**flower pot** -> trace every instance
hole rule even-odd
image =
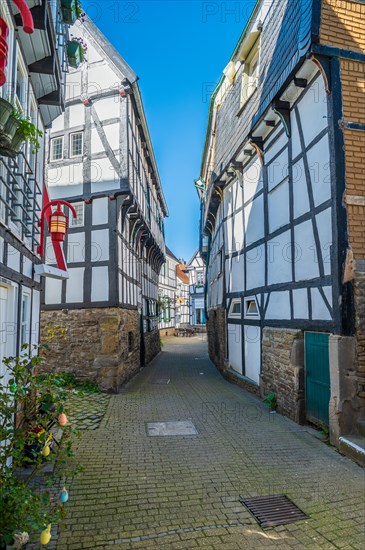
[[[19,153],[20,148],[21,144],[25,141],[25,137],[23,132],[21,131],[23,130],[18,129],[15,134],[12,140],[10,145],[10,149],[17,153]]]
[[[2,98],[0,98],[0,132],[2,132],[3,131],[8,120],[14,109],[14,107],[9,102]]]
[[[78,41],[70,41],[67,45],[67,54],[69,65],[74,68],[78,68],[84,59],[84,53],[83,49],[81,45]]]
[[[5,142],[7,142],[8,146],[10,146],[10,144],[16,132],[20,126],[20,124],[16,117],[12,115],[11,114],[7,121],[3,131],[2,136]]]
[[[77,4],[76,0],[62,0],[61,6],[61,10],[62,18],[63,22],[67,24],[72,25],[75,23],[78,18],[77,8]]]

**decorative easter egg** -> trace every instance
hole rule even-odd
[[[40,536],[40,542],[42,545],[46,545],[50,542],[51,538],[51,525],[50,523],[44,531],[43,530]]]
[[[66,414],[62,413],[58,416],[58,422],[60,425],[61,426],[65,426],[67,424],[68,420]]]
[[[65,503],[69,500],[69,496],[68,492],[64,486],[63,488],[59,495],[59,499],[61,503]]]
[[[42,455],[45,457],[48,457],[50,453],[50,448],[48,444],[47,444],[43,447],[42,451]]]

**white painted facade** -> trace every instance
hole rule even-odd
[[[196,251],[191,259],[187,264],[187,268],[189,276],[189,322],[191,326],[204,326],[206,321],[204,291],[205,293],[205,265],[199,251]]]
[[[68,308],[103,307],[118,306],[124,308],[138,310],[143,317],[143,331],[150,332],[158,329],[158,276],[165,256],[164,231],[164,218],[167,214],[167,208],[163,194],[137,82],[137,76],[91,21],[86,18],[85,22],[70,29],[72,36],[81,37],[87,45],[86,61],[77,69],[71,70],[67,78],[66,113],[57,119],[49,137],[47,181],[52,199],[65,198],[78,209],[79,215],[75,222],[71,221],[66,254],[70,277],[67,281],[47,281],[44,299],[44,310]],[[58,145],[62,151],[56,159],[53,152]],[[79,148],[75,147],[73,140],[80,144]]]
[[[166,261],[163,265],[159,277],[159,322],[158,326],[160,330],[175,328],[176,324],[177,292],[177,277],[176,268],[179,263],[179,261],[170,250],[166,249]]]
[[[7,376],[3,358],[20,354],[22,344],[37,345],[39,341],[41,278],[33,272],[35,265],[40,264],[41,259],[37,252],[39,241],[38,223],[42,205],[44,178],[45,146],[45,129],[62,112],[63,98],[63,73],[67,68],[64,45],[67,39],[68,28],[61,20],[59,0],[42,2],[44,28],[36,25],[33,34],[25,34],[19,12],[13,3],[3,0],[0,4],[0,16],[9,27],[8,52],[5,83],[0,89],[0,97],[10,102],[25,117],[29,117],[32,122],[43,134],[39,139],[40,149],[36,153],[33,146],[26,142],[22,144],[20,153],[13,159],[0,154],[0,376]],[[57,58],[52,71],[44,72],[38,66],[39,61],[55,53]],[[29,0],[27,4],[31,10],[36,6],[35,0]],[[51,97],[54,92],[58,97]]]

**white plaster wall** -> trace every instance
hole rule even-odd
[[[329,145],[328,135],[326,134],[318,143],[309,150],[307,154],[310,171],[315,207],[332,198],[331,197],[331,185],[330,168]]]
[[[309,312],[308,309],[308,292],[306,288],[301,289],[297,289],[293,290],[293,314],[295,319],[308,319]]]
[[[277,291],[275,292],[271,292],[265,318],[268,319],[291,319],[290,302],[289,291]]]
[[[315,137],[328,125],[327,108],[328,99],[325,91],[323,77],[318,77],[311,87],[303,97],[298,104],[299,113],[303,130],[305,145],[308,146]]]
[[[296,251],[295,264],[295,280],[297,281],[311,279],[319,276],[319,269],[315,243],[312,224],[311,220],[298,224],[294,229]]]
[[[106,197],[98,199],[94,199],[92,202],[92,223],[95,227],[95,225],[100,225],[108,223],[108,203],[109,199]]]
[[[268,185],[268,190],[270,191],[284,179],[288,176],[288,169],[289,165],[288,158],[288,149],[286,148],[277,158],[270,163],[267,169]]]
[[[312,310],[312,320],[331,320],[332,318],[331,314],[328,308],[323,299],[321,294],[317,288],[311,288]]]
[[[100,99],[94,102],[94,106],[97,114],[100,120],[102,121],[113,118],[118,118],[120,113],[120,96],[116,96],[105,98]],[[97,81],[102,82],[100,76]]]
[[[278,154],[281,149],[288,143],[288,139],[285,133],[285,131],[271,146],[269,149],[265,150],[265,157],[264,155],[265,164],[269,163],[273,157]],[[278,130],[280,130],[283,128],[280,124]],[[271,141],[275,138],[270,138],[270,143]],[[274,135],[277,135],[278,131],[277,133]]]
[[[228,324],[228,358],[230,367],[242,375],[242,343],[241,326],[239,325]]]
[[[78,232],[76,233],[68,233],[67,254],[67,263],[70,264],[78,262],[85,262],[85,232]]]
[[[62,281],[57,279],[48,278],[47,282],[45,286],[45,304],[57,304],[61,303]]]
[[[245,222],[246,240],[246,244],[248,245],[258,240],[264,236],[264,219],[263,200],[263,196],[261,195],[255,199],[248,204],[245,208]]]
[[[108,266],[98,266],[92,268],[92,278],[91,295],[91,299],[93,302],[102,301],[109,301],[109,291]]]
[[[8,254],[7,263],[8,267],[14,270],[15,271],[20,272],[20,252],[8,243]]]
[[[119,187],[119,177],[111,163],[109,159],[105,157],[106,158],[94,159],[91,164],[91,192],[94,193],[102,191],[106,189],[110,189]]]
[[[69,278],[66,283],[66,303],[83,303],[84,273],[85,269],[80,267],[76,268],[68,268]]]
[[[247,278],[246,285],[247,290],[265,285],[265,248],[263,244],[250,250],[246,254],[246,274]]]
[[[243,183],[244,197],[244,202],[246,202],[252,198],[256,193],[262,189],[263,182],[262,173],[262,168],[261,161],[255,156],[255,160],[249,164],[243,173],[243,177],[244,185]]]
[[[332,241],[332,216],[331,207],[316,215],[317,225],[318,231],[324,266],[325,275],[329,275],[331,272],[331,259],[330,257]]]
[[[303,159],[301,158],[298,162],[293,165],[292,172],[292,184],[293,188],[294,208],[294,219],[308,212],[310,208],[308,192],[307,184],[305,175]]]
[[[244,259],[242,254],[231,259],[231,271],[226,271],[226,276],[228,283],[227,288],[228,292],[235,292],[244,290]]]
[[[104,261],[109,260],[109,232],[107,228],[102,230],[93,230],[91,233],[91,258],[93,262]]]
[[[289,181],[290,180],[286,179],[268,194],[268,199],[269,221],[269,231],[272,232],[281,227],[289,223]]]
[[[245,376],[259,385],[259,381],[261,366],[261,331],[259,327],[246,325],[244,328],[244,337],[245,345],[244,349],[245,357]]]
[[[32,278],[33,274],[33,266],[32,261],[25,256],[23,256],[23,274],[28,277],[31,278]]]
[[[80,103],[73,105],[72,104],[69,108],[70,126],[71,127],[81,126],[85,124],[85,108],[80,99]],[[54,131],[53,127],[52,126],[52,131]]]
[[[268,241],[268,285],[287,282],[292,281],[291,248],[291,234],[289,230]]]

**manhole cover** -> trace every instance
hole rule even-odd
[[[195,427],[191,421],[169,421],[165,422],[147,422],[147,434],[150,436],[176,436],[197,435],[198,433]]]
[[[294,522],[308,518],[308,516],[303,512],[285,495],[274,495],[270,496],[259,496],[246,499],[240,499],[240,502],[245,505],[257,521],[261,527],[265,528]]]
[[[161,378],[159,379],[153,380],[152,384],[162,385],[166,385],[170,383],[170,379],[165,378]]]

